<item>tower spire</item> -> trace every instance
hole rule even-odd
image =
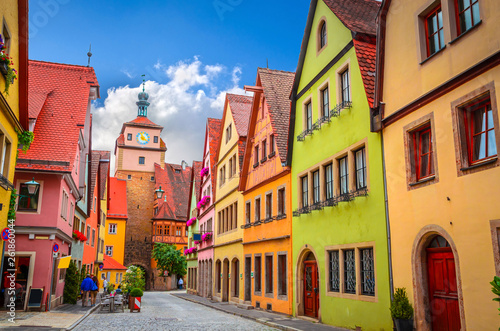
[[[145,92],[145,76],[144,74],[140,76],[143,77],[143,81],[142,86],[143,84],[142,92],[139,93],[138,97],[139,101],[135,104],[138,106],[138,116],[141,117],[147,117],[147,109],[150,104],[148,101],[149,97],[148,93]]]
[[[91,43],[89,47],[89,52],[87,53],[88,59],[88,67],[90,67],[90,63],[92,55],[91,50]]]

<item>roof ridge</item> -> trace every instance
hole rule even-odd
[[[95,69],[92,67],[88,67],[88,66],[72,64],[62,63],[52,62],[48,61],[34,60],[30,59],[29,61],[31,64],[40,65],[52,66],[69,67],[74,69],[78,69],[84,71],[92,71]]]
[[[291,74],[295,75],[295,72],[287,71],[283,70],[275,69],[266,68],[258,67],[258,70],[265,70],[270,71],[277,74]]]

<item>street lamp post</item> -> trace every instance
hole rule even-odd
[[[155,190],[155,193],[158,200],[162,199],[164,192],[161,187],[161,186],[160,184],[159,189]]]

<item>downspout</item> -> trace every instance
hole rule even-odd
[[[393,301],[394,297],[393,271],[392,264],[392,256],[391,239],[390,222],[388,201],[387,182],[386,171],[385,154],[383,134],[383,130],[381,130],[380,133],[381,138],[382,154],[383,177],[384,187],[385,212],[386,216],[386,225],[387,239],[389,271],[390,294],[391,298],[391,302]]]

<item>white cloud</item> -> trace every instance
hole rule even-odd
[[[244,90],[239,86],[241,68],[235,66],[229,74],[225,67],[219,64],[211,65],[203,65],[199,58],[195,57],[192,61],[184,60],[165,68],[159,61],[153,66],[161,70],[170,80],[163,84],[151,80],[146,82],[146,90],[149,94],[151,104],[148,110],[148,118],[160,125],[164,126],[162,137],[167,145],[166,162],[179,163],[184,160],[190,163],[194,160],[201,160],[206,121],[207,117],[221,118],[226,93],[245,94]],[[93,109],[93,149],[110,150],[113,155],[115,142],[120,132],[123,123],[134,119],[137,115],[137,96],[142,87],[131,87],[127,85],[109,89],[104,105]],[[218,78],[229,83],[224,87],[220,87],[215,83]],[[114,173],[114,159],[111,166]]]
[[[134,78],[135,76],[130,73],[127,69],[122,69],[121,72],[125,74],[128,78]]]

